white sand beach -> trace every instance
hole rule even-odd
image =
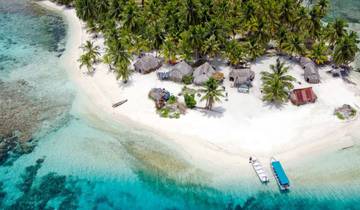
[[[68,23],[68,39],[65,53],[62,58],[70,76],[77,86],[89,109],[97,115],[107,115],[116,120],[129,123],[135,126],[153,131],[170,139],[196,161],[206,160],[217,165],[248,164],[244,160],[253,155],[267,159],[273,156],[279,156],[284,159],[292,160],[305,154],[310,155],[315,152],[329,150],[333,150],[352,145],[352,139],[348,136],[359,127],[359,119],[348,122],[342,121],[333,115],[334,109],[347,103],[360,110],[360,89],[355,85],[344,82],[341,78],[334,78],[326,72],[331,67],[326,67],[320,70],[321,83],[314,85],[309,84],[304,81],[302,67],[289,61],[285,62],[290,68],[290,74],[297,79],[296,87],[312,87],[318,98],[317,103],[300,106],[294,106],[289,102],[281,107],[276,107],[265,104],[261,99],[260,86],[261,88],[260,72],[269,70],[269,65],[275,63],[277,57],[264,57],[251,64],[251,68],[256,74],[254,82],[249,94],[238,93],[236,89],[232,88],[227,76],[230,70],[228,66],[219,62],[213,63],[219,71],[223,72],[226,78],[224,85],[228,94],[228,101],[224,101],[215,105],[216,112],[208,112],[196,110],[189,110],[178,119],[163,119],[156,112],[154,102],[148,98],[148,93],[151,88],[165,88],[175,95],[179,93],[183,85],[170,82],[164,82],[157,79],[155,72],[145,75],[134,73],[127,85],[116,79],[114,73],[110,72],[107,65],[101,64],[97,66],[94,75],[89,75],[86,69],[79,69],[77,60],[81,54],[80,45],[92,37],[87,33],[83,23],[77,18],[74,9],[66,9],[44,0],[41,5],[54,10],[62,12]],[[112,108],[112,104],[124,99],[128,99],[127,103],[117,108]],[[103,49],[103,41],[100,37],[94,42]],[[157,71],[167,72],[172,67],[164,66]],[[351,77],[353,81],[360,84],[358,79]],[[200,102],[199,106],[205,105]]]

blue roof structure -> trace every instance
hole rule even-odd
[[[282,167],[282,166],[279,161],[274,161],[276,162],[272,162],[272,164],[274,171],[276,174],[278,178],[280,184],[283,185],[289,185],[289,180],[284,171]]]

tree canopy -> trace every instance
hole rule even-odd
[[[144,1],[128,0],[74,0],[77,14],[83,20],[92,22],[105,36],[108,49],[121,46],[121,51],[131,54],[139,54],[145,51],[157,51],[168,60],[173,60],[180,57],[190,62],[221,56],[233,65],[245,60],[253,60],[264,54],[268,48],[270,42],[275,44],[275,48],[282,53],[286,53],[291,56],[304,56],[312,54],[311,58],[318,63],[323,63],[324,53],[338,57],[335,62],[342,64],[348,64],[349,59],[339,59],[343,57],[349,57],[349,51],[344,50],[342,46],[350,46],[352,52],[358,52],[356,45],[358,39],[357,35],[350,39],[346,38],[351,34],[345,21],[338,19],[326,24],[322,21],[329,9],[329,0],[318,0],[309,6],[304,5],[302,0],[187,0],[148,0]]]

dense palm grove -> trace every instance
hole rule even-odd
[[[75,0],[74,3],[79,17],[88,23],[89,27],[104,34],[106,39],[107,50],[115,66],[130,55],[119,55],[119,51],[125,54],[138,54],[143,51],[156,50],[168,60],[174,59],[177,55],[189,61],[204,59],[210,59],[218,55],[228,59],[231,64],[237,64],[245,60],[253,60],[265,53],[270,41],[274,41],[278,51],[286,54],[308,56],[319,64],[325,63],[331,54],[336,65],[349,64],[354,58],[355,54],[358,50],[356,46],[358,36],[353,32],[348,32],[348,24],[340,19],[325,25],[321,20],[325,17],[329,6],[328,0],[318,0],[313,6],[305,7],[300,0],[166,0],[149,0],[141,3],[134,0]],[[64,1],[68,4],[69,0],[57,0]]]
[[[355,59],[355,55],[358,51],[358,37],[355,32],[349,31],[348,24],[343,20],[337,19],[329,23],[322,22],[329,8],[329,0],[318,0],[311,4],[306,5],[302,0],[150,0],[143,1],[127,0],[56,0],[67,4],[75,6],[78,16],[87,23],[89,29],[95,32],[100,32],[105,36],[106,53],[103,59],[117,73],[118,77],[126,81],[130,73],[129,66],[131,57],[149,51],[153,51],[165,58],[166,61],[172,61],[180,58],[194,64],[220,56],[235,66],[246,61],[251,61],[265,54],[268,49],[273,48],[280,54],[292,57],[307,56],[319,65],[331,62],[337,66],[349,65]]]

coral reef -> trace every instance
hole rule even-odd
[[[9,206],[1,208],[4,209],[19,209],[23,210],[42,209],[61,209],[65,210],[77,209],[79,191],[75,185],[76,183],[68,181],[66,176],[58,175],[54,173],[49,173],[41,178],[37,178],[38,171],[41,167],[45,159],[38,159],[35,165],[29,166],[26,168],[24,173],[22,176],[22,182],[17,186],[23,194],[18,198]],[[50,200],[60,200],[59,206],[52,206]]]
[[[32,93],[34,92],[38,92],[35,87],[31,85],[25,80],[20,80],[13,82],[6,82],[0,81],[0,123],[0,165],[6,162],[10,155],[13,154],[18,155],[31,152],[33,148],[34,144],[33,138],[35,133],[37,133],[45,123],[50,126],[50,130],[60,124],[69,117],[68,112],[70,105],[69,101],[63,101],[47,96],[37,96]]]

